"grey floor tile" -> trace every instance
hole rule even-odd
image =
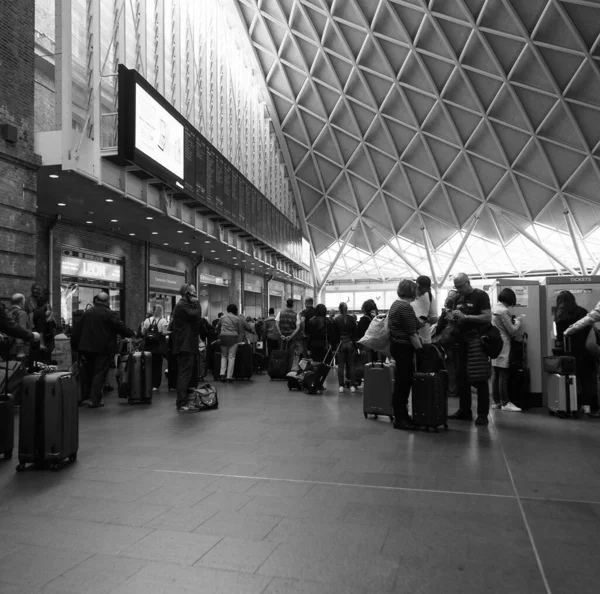
[[[195,529],[193,533],[244,538],[252,540],[260,540],[266,537],[269,533],[281,520],[281,516],[266,516],[268,515],[254,516],[225,510],[218,513],[209,518]]]
[[[258,568],[264,563],[269,556],[277,547],[278,543],[256,540],[225,537],[214,547],[199,560],[194,565],[250,573],[255,573]]]
[[[114,590],[111,594],[255,594],[261,594],[272,579],[269,577],[244,573],[200,567],[178,567],[170,564],[160,563],[153,563],[144,568],[123,584]]]
[[[211,508],[217,511],[229,511],[234,512],[242,508],[252,501],[253,497],[243,493],[224,491],[209,493],[206,491],[202,494],[207,495],[198,505],[204,508]]]
[[[251,496],[258,495],[269,495],[281,497],[302,497],[310,491],[314,485],[313,483],[284,481],[260,480],[245,493]]]
[[[252,479],[228,477],[221,477],[204,488],[204,491],[211,493],[220,492],[243,493],[247,493],[253,486],[257,484],[257,481]]]
[[[217,508],[199,505],[192,507],[180,507],[172,508],[144,524],[144,528],[187,532],[191,532],[211,517],[218,513]]]
[[[277,577],[345,585],[351,587],[359,587],[369,592],[390,592],[394,585],[399,564],[395,560],[377,555],[359,555],[349,556],[346,550],[332,548],[328,554],[319,549],[312,549],[306,546],[286,543],[282,543],[278,547],[258,570],[258,574]]]
[[[148,562],[126,557],[107,555],[95,555],[49,582],[43,591],[94,594],[108,594],[147,565]]]
[[[40,588],[47,583],[81,563],[93,554],[88,552],[49,547],[31,546],[25,546],[12,552],[0,559],[0,582],[4,582],[26,586]]]
[[[365,590],[361,588],[355,588],[345,584],[329,584],[314,582],[278,578],[274,578],[270,583],[263,594],[364,594]]]
[[[174,507],[190,507],[206,498],[209,494],[208,492],[197,488],[178,485],[169,485],[156,488],[149,493],[139,498],[135,503],[160,505]]]
[[[194,534],[177,531],[155,530],[122,552],[124,556],[184,565],[192,565],[221,540],[221,537],[204,534]]]

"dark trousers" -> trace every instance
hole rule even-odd
[[[277,339],[271,339],[267,338],[266,340],[267,346],[267,365],[272,352],[275,350],[279,350],[281,348],[280,345],[280,341]]]
[[[189,400],[188,392],[196,363],[196,353],[180,352],[177,356],[178,375],[177,380],[177,391],[176,406],[183,406],[187,404]]]
[[[310,345],[310,355],[313,361],[318,362],[323,362],[327,351],[327,344],[324,340],[320,341],[313,340]]]
[[[471,384],[468,381],[467,366],[467,347],[465,342],[457,346],[453,351],[455,356],[456,382],[457,395],[459,398],[459,408],[461,412],[470,413],[472,408]],[[488,381],[483,381],[472,384],[477,390],[477,415],[487,417],[489,413],[490,401],[489,385]]]
[[[508,368],[494,367],[492,369],[492,397],[495,404],[505,405],[510,401],[509,390],[509,376],[510,372]]]
[[[85,352],[79,352],[83,366],[81,380],[83,383],[83,399],[89,399],[94,403],[99,403],[102,399],[102,391],[109,368],[114,355]]]
[[[163,355],[159,353],[152,353],[152,388],[160,388],[162,377]]]
[[[576,354],[576,368],[577,372],[576,377],[577,381],[578,403],[579,406],[589,405],[594,412],[598,407],[597,365],[595,360],[588,352]]]
[[[393,395],[393,407],[395,420],[406,420],[409,418],[408,411],[408,400],[412,386],[414,370],[414,347],[410,344],[399,343],[391,342],[391,354],[395,361],[396,367],[394,388]]]
[[[345,370],[347,370],[348,378],[351,386],[356,386],[355,367],[355,361],[356,349],[353,342],[349,341],[341,343],[337,354],[338,376],[338,380],[339,386],[345,386]]]

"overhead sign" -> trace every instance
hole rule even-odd
[[[261,293],[262,291],[262,287],[258,285],[244,282],[244,291],[257,293]]]
[[[228,286],[228,278],[219,277],[212,275],[204,273],[199,273],[199,282],[201,283],[215,285]]]
[[[119,265],[100,261],[86,259],[63,255],[61,261],[61,275],[73,277],[90,279],[116,283],[121,283],[123,277],[122,273],[123,267]]]
[[[175,293],[179,291],[180,287],[185,283],[185,275],[181,275],[150,269],[149,274],[149,287],[154,289],[165,290]]]

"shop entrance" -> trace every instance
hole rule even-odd
[[[208,319],[211,321],[217,318],[219,312],[225,313],[229,302],[229,287],[214,285],[208,285],[208,298],[209,302]]]
[[[282,297],[280,296],[270,295],[270,307],[275,309],[275,314],[279,313],[282,309]]]
[[[262,316],[262,294],[248,291],[244,291],[244,314],[253,318],[257,318]]]
[[[165,318],[169,321],[178,299],[178,295],[172,295],[156,293],[151,292],[149,295],[150,302],[148,311],[152,311],[156,305],[160,305],[163,309],[163,314]]]
[[[105,292],[109,294],[109,302],[110,308],[121,316],[122,292],[120,289],[112,289],[101,286],[85,285],[81,285],[76,283],[64,284],[61,283],[61,317],[65,320],[67,324],[71,325],[74,312],[80,309],[85,310],[90,308],[93,304],[93,297],[101,292]]]

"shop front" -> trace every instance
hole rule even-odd
[[[185,273],[172,271],[167,271],[154,268],[150,268],[148,277],[149,281],[149,306],[148,311],[152,311],[155,305],[162,305],[164,317],[169,320],[171,315],[180,296],[179,291],[181,287],[186,281],[186,277]]]
[[[122,317],[124,309],[124,261],[109,255],[78,249],[69,249],[65,247],[61,250],[60,273],[61,305],[61,317],[68,325],[72,323],[73,313],[78,310],[86,310],[92,306],[94,296],[101,292],[108,292],[110,308]]]
[[[262,277],[246,273],[244,276],[244,284],[243,288],[244,292],[244,296],[243,300],[244,306],[244,314],[253,318],[257,318],[263,316],[263,302],[264,280]]]
[[[274,308],[276,314],[282,310],[284,306],[284,301],[285,287],[283,282],[271,280],[268,285],[269,295],[269,307]]]
[[[230,289],[232,282],[232,270],[213,264],[208,264],[204,263],[198,269],[198,275],[197,286],[199,299],[203,314],[211,321],[217,318],[219,312],[225,313],[228,305],[231,301]]]

